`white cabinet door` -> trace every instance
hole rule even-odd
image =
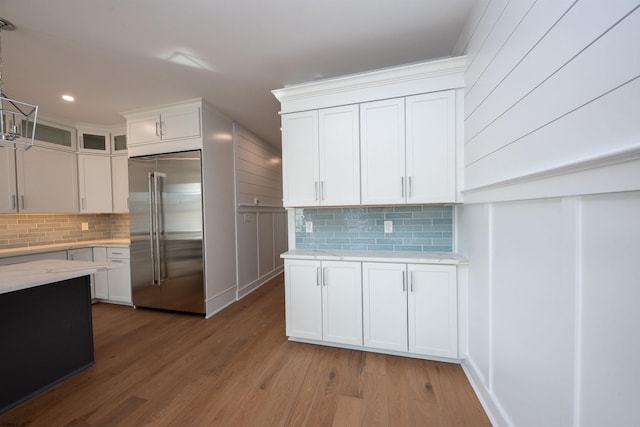
[[[455,188],[456,184],[455,161],[455,100],[454,91],[445,91],[406,97],[406,155],[407,203],[440,203],[455,202]]]
[[[113,199],[113,212],[128,212],[128,197],[129,193],[128,182],[128,157],[125,155],[120,155],[111,157],[111,170]]]
[[[322,282],[323,340],[338,343],[357,345],[362,345],[363,341],[362,332],[362,293],[361,262],[332,261],[322,261]]]
[[[200,137],[201,133],[200,108],[196,106],[190,106],[188,107],[178,107],[166,110],[161,113],[161,139],[164,140]]]
[[[318,111],[308,111],[300,113],[286,114],[282,116],[282,146],[283,168],[283,190],[284,206],[313,206],[319,204],[319,169],[318,146]]]
[[[131,146],[168,140],[201,137],[201,120],[200,107],[197,105],[185,105],[172,107],[143,114],[135,114],[127,117],[127,144]]]
[[[108,299],[115,302],[132,303],[131,292],[130,263],[130,259],[121,259],[109,258],[108,262],[118,265],[117,267],[107,271],[108,279]]]
[[[456,266],[420,265],[409,265],[408,325],[409,337],[409,352],[426,355],[453,358],[458,358],[457,307],[457,289]]]
[[[99,271],[94,274],[94,288],[95,298],[104,300],[108,300],[109,296],[109,282],[108,275],[107,271]],[[107,263],[107,249],[104,247],[93,247],[93,258],[95,262]]]
[[[18,199],[16,181],[16,174],[15,151],[7,149],[0,149],[0,213],[18,213]]]
[[[19,210],[24,213],[78,212],[78,178],[76,153],[34,146],[27,151],[17,151],[17,174],[19,201]]]
[[[78,161],[79,182],[80,202],[80,211],[84,213],[109,213],[113,212],[112,199],[111,170],[111,158],[107,156],[90,155],[78,154]]]
[[[406,264],[384,263],[365,263],[363,265],[363,313],[364,345],[368,347],[406,352],[408,348],[407,337],[407,299]]]
[[[319,192],[320,204],[329,206],[346,205],[360,205],[360,168],[359,135],[359,105],[354,105],[319,110],[319,157],[320,179]]]
[[[366,205],[387,204],[400,204],[405,203],[406,184],[405,179],[405,102],[404,98],[392,99],[361,104],[360,109],[361,143],[361,157],[362,203]]]
[[[293,337],[322,340],[322,299],[320,281],[320,273],[321,263],[317,261],[297,260],[285,260],[285,287],[286,321],[287,336]]]
[[[127,137],[130,145],[144,143],[159,142],[161,139],[160,128],[161,120],[159,112],[158,114],[151,114],[130,119],[127,120]]]

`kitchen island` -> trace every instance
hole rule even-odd
[[[40,260],[0,267],[0,383],[0,413],[14,406],[57,383],[94,364],[90,285],[90,274],[109,268],[109,264],[79,261],[53,260]]]

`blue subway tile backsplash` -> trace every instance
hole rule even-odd
[[[296,209],[296,249],[325,249],[383,251],[453,252],[453,206],[396,206],[394,207],[322,208]],[[384,220],[393,222],[393,233],[384,233]],[[310,220],[313,224],[313,233],[305,232],[306,224]]]

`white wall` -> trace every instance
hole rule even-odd
[[[458,251],[470,258],[469,273],[468,351],[464,367],[495,424],[522,426],[631,426],[640,425],[640,331],[640,309],[640,269],[635,265],[640,258],[640,69],[640,10],[638,1],[577,1],[492,0],[479,3],[459,44],[469,58],[465,78],[465,204],[458,208]]]
[[[257,288],[283,270],[283,263],[279,255],[286,250],[287,234],[286,213],[282,206],[282,178],[281,155],[266,143],[234,122],[234,141],[236,172],[236,218],[237,254],[238,263],[237,268],[237,298],[241,298]]]

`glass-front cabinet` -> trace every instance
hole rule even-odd
[[[123,127],[122,129],[113,130],[111,133],[111,154],[127,154],[127,142],[126,131]]]
[[[78,127],[78,152],[89,152],[99,154],[111,154],[110,133],[108,129],[92,128]]]

